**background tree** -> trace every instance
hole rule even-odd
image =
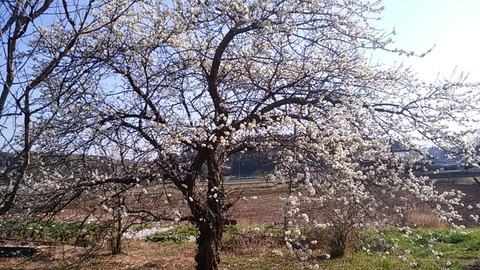
[[[0,150],[11,162],[2,166],[0,192],[0,215],[4,215],[16,205],[25,211],[33,206],[26,202],[32,200],[38,203],[38,198],[46,199],[48,194],[62,182],[69,172],[65,170],[61,172],[56,171],[50,166],[45,166],[44,162],[52,158],[43,156],[45,148],[39,138],[52,136],[36,126],[40,123],[53,121],[59,111],[67,109],[59,102],[61,98],[68,99],[69,89],[78,84],[84,84],[85,77],[81,70],[88,67],[82,64],[80,69],[77,60],[71,57],[79,41],[87,35],[92,34],[116,20],[123,10],[118,9],[100,23],[92,16],[99,4],[94,4],[94,1],[17,1],[1,1],[0,10],[2,19],[0,23],[0,36],[2,40],[2,58],[0,76],[2,88],[0,99]],[[50,95],[47,103],[43,98],[45,94]],[[45,86],[52,90],[48,93],[44,92]],[[51,37],[55,33],[55,38]]]
[[[477,135],[473,142],[474,148],[475,149],[474,151],[476,158],[477,159],[473,161],[474,165],[476,162],[476,165],[480,166],[480,136],[478,135]]]
[[[451,143],[463,148],[461,137],[447,129],[450,121],[462,122],[475,107],[477,96],[463,89],[477,86],[464,84],[464,79],[438,81],[434,84],[425,84],[415,78],[408,68],[401,66],[388,68],[372,63],[366,56],[372,49],[410,55],[414,53],[390,49],[390,34],[377,29],[370,24],[382,9],[380,2],[275,0],[269,1],[200,1],[180,0],[169,2],[115,0],[103,3],[90,18],[100,25],[107,24],[118,10],[126,10],[115,22],[81,40],[72,58],[78,61],[78,69],[58,72],[42,87],[42,102],[52,110],[50,119],[36,122],[36,128],[44,131],[42,149],[52,153],[111,154],[113,159],[144,165],[139,170],[123,170],[124,178],[98,174],[94,178],[97,184],[116,182],[133,186],[147,180],[160,184],[171,181],[181,193],[190,210],[187,219],[198,227],[197,269],[217,269],[220,262],[220,251],[223,227],[231,223],[226,214],[232,205],[224,191],[222,174],[230,156],[246,149],[271,149],[282,145],[287,149],[297,143],[288,143],[280,139],[291,136],[290,142],[299,141],[302,148],[327,166],[321,173],[333,173],[330,181],[359,179],[360,183],[345,182],[352,194],[362,194],[362,180],[385,186],[407,180],[415,190],[426,183],[404,173],[404,162],[390,155],[389,141],[394,137],[406,144],[427,138],[438,144]],[[55,96],[56,86],[72,74],[78,75],[78,81],[69,88],[68,95]],[[375,160],[377,165],[361,173],[356,160]],[[47,39],[54,45],[61,36],[61,29],[52,28]],[[295,134],[293,122],[301,130]],[[386,174],[375,177],[379,170]],[[285,156],[287,162],[294,158]]]

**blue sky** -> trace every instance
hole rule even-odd
[[[383,18],[377,26],[388,31],[394,28],[398,34],[394,36],[395,42],[394,47],[402,48],[420,53],[424,52],[435,45],[433,51],[423,58],[412,57],[408,58],[401,57],[383,60],[386,64],[390,61],[402,62],[413,67],[417,71],[420,78],[429,81],[435,79],[439,71],[442,76],[449,77],[455,68],[459,71],[470,72],[469,81],[480,81],[480,0],[383,0],[384,9]]]

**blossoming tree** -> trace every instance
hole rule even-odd
[[[40,139],[50,135],[44,133],[44,129],[38,127],[39,123],[49,122],[55,118],[57,111],[54,107],[56,100],[68,93],[67,89],[83,80],[81,73],[75,73],[78,62],[70,56],[82,36],[91,35],[115,21],[123,11],[120,7],[108,17],[99,22],[92,17],[92,11],[98,9],[98,5],[91,1],[54,1],[50,0],[38,1],[13,1],[0,2],[0,36],[2,43],[0,70],[1,91],[0,100],[0,148],[2,159],[0,178],[0,215],[4,215],[16,205],[25,210],[34,206],[26,202],[42,200],[49,201],[48,194],[55,189],[55,182],[60,182],[66,174],[60,175],[56,170],[41,163],[41,152],[44,148]],[[46,87],[55,88],[47,101],[42,98]],[[50,78],[55,76],[57,84],[53,86]],[[59,74],[69,74],[59,80]],[[20,211],[10,211],[16,214]]]
[[[416,79],[411,71],[403,66],[387,67],[372,62],[366,55],[376,50],[413,56],[410,52],[390,48],[392,34],[376,29],[371,23],[382,10],[380,2],[371,3],[343,0],[322,1],[308,0],[201,1],[181,0],[161,2],[116,0],[103,2],[90,16],[97,24],[106,24],[119,9],[125,10],[115,22],[91,35],[82,37],[71,57],[79,62],[74,69],[59,73],[43,86],[42,99],[55,112],[50,119],[38,122],[36,127],[43,130],[42,147],[67,152],[99,153],[107,148],[115,149],[117,158],[148,165],[143,170],[124,171],[130,178],[112,178],[97,175],[96,185],[106,182],[140,183],[147,179],[159,183],[172,182],[181,193],[190,210],[188,218],[199,229],[197,261],[197,269],[217,269],[220,262],[220,250],[223,226],[233,223],[225,215],[232,205],[224,193],[222,172],[230,156],[246,149],[270,149],[278,147],[288,150],[281,158],[292,175],[299,173],[305,177],[305,167],[320,168],[324,186],[308,181],[310,195],[321,194],[315,201],[321,204],[346,190],[341,203],[365,206],[364,216],[378,206],[367,183],[380,187],[385,192],[404,187],[427,201],[438,198],[423,179],[415,177],[409,170],[409,160],[392,155],[388,146],[391,139],[399,139],[413,147],[415,141],[428,139],[438,144],[454,143],[467,159],[473,148],[447,127],[452,120],[461,123],[469,119],[477,104],[476,85],[466,85],[462,76],[455,80],[440,80],[432,84],[426,84]],[[57,97],[57,85],[71,74],[83,78],[69,87],[66,95]],[[53,45],[60,37],[61,29],[50,29],[47,36]],[[287,172],[278,165],[277,179],[285,178]],[[134,177],[137,172],[150,177]],[[308,221],[315,221],[294,211]]]

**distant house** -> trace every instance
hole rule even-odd
[[[458,169],[460,165],[460,162],[456,159],[447,154],[445,151],[438,147],[429,147],[428,152],[431,162],[432,169],[436,169],[453,170]]]

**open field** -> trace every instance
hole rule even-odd
[[[274,224],[282,221],[282,209],[284,202],[280,197],[285,196],[287,191],[285,186],[266,186],[258,188],[243,189],[242,196],[247,199],[235,204],[231,211],[232,218],[239,220],[240,223],[251,223]],[[455,181],[444,182],[440,182],[436,185],[436,189],[440,192],[449,191],[453,189],[459,190],[465,194],[462,200],[466,207],[458,209],[465,217],[472,213],[467,207],[469,205],[475,205],[480,202],[480,186],[471,183],[463,184],[469,179],[459,179],[460,184],[456,184]],[[429,212],[424,205],[414,198],[407,203],[417,212]],[[478,226],[468,219],[457,223],[458,225],[473,226]],[[309,208],[304,210],[314,212],[316,208]]]
[[[234,219],[243,224],[266,224],[270,225],[279,223],[283,221],[283,207],[285,202],[281,199],[287,196],[287,186],[282,184],[274,184],[256,180],[251,181],[245,180],[235,182],[231,182],[226,185],[225,189],[229,196],[231,202],[236,201],[234,205],[229,211],[230,218]],[[138,191],[138,197],[127,199],[127,204],[131,205],[131,209],[148,209],[158,214],[166,214],[173,209],[185,216],[188,215],[189,211],[178,190],[170,189],[172,196],[166,201],[165,193],[155,191],[144,194]],[[436,188],[439,192],[450,191],[454,189],[458,190],[465,194],[462,200],[465,206],[471,205],[475,205],[480,202],[480,186],[475,184],[467,178],[462,178],[445,181],[440,181],[436,184]],[[67,208],[59,214],[59,220],[82,220],[96,202],[94,201],[83,201],[71,208]],[[409,201],[403,202],[388,198],[388,193],[385,199],[391,203],[397,203],[407,205],[415,212],[429,212],[428,207],[413,197]],[[91,221],[101,219],[111,218],[111,214],[104,212],[97,212],[91,216]],[[307,213],[315,213],[316,205],[303,205]],[[465,216],[471,215],[472,211],[465,207],[458,210]],[[457,223],[459,225],[472,226],[476,225],[467,219]]]

